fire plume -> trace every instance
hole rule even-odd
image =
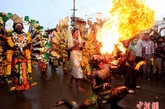
[[[137,70],[139,70],[140,66],[147,63],[145,62],[147,61],[141,61],[137,63],[134,69]]]
[[[109,12],[110,15],[108,19],[104,24],[102,28],[98,31],[97,36],[97,40],[102,43],[101,53],[107,53],[111,54],[114,48],[114,44],[119,44],[121,41],[130,39],[131,38],[142,30],[145,30],[153,26],[155,16],[154,13],[154,12],[150,7],[146,5],[145,0],[112,0],[113,5]]]

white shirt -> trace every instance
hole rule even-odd
[[[136,45],[134,45],[135,50],[136,52],[136,56],[142,57],[142,47],[143,49],[146,45],[144,41],[140,39],[138,40],[137,41]]]

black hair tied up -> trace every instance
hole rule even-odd
[[[72,30],[72,34],[79,29],[76,27],[75,26]]]

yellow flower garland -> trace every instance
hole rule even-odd
[[[10,75],[11,73],[11,64],[12,60],[13,52],[12,50],[7,50],[6,54],[7,52],[7,70],[6,75]],[[28,73],[32,73],[31,60],[31,54],[30,56],[31,53],[29,49],[26,49],[25,52],[26,57],[27,61],[27,69]],[[9,36],[7,39],[7,41],[10,47],[14,47],[14,43],[12,39],[12,36]],[[28,43],[31,43],[31,39],[29,31],[27,34]]]
[[[25,52],[27,60],[27,69],[28,73],[32,73],[31,60],[31,53],[29,49],[26,49]]]
[[[10,47],[14,47],[14,43],[10,35],[8,38],[7,36],[7,41]]]
[[[7,50],[6,55],[7,53],[7,68],[6,75],[11,75],[11,64],[12,60],[13,52],[12,50]]]

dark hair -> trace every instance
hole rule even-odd
[[[158,41],[160,39],[163,39],[163,37],[158,37]]]
[[[154,32],[153,35],[160,35],[158,33]]]
[[[150,35],[150,38],[154,38],[154,36],[152,35]]]
[[[159,41],[158,40],[157,45],[161,44],[163,43]]]
[[[149,36],[149,33],[145,33],[143,34]]]
[[[72,34],[79,29],[76,27],[75,26],[72,30]]]
[[[162,36],[158,33],[155,32],[152,34],[158,36],[156,37],[160,37]]]
[[[103,57],[99,55],[95,55],[89,60],[89,64],[93,67],[92,68],[100,69],[100,63],[104,61]]]
[[[21,24],[23,29],[24,27],[22,23],[14,23],[13,25],[13,29],[15,29],[15,27],[17,24]]]

